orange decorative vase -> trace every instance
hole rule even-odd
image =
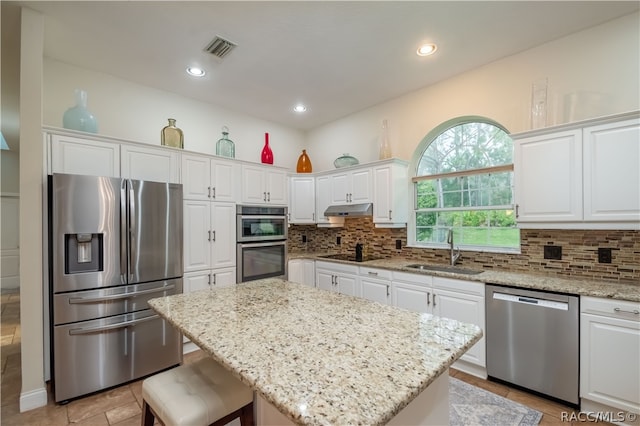
[[[312,165],[308,155],[306,154],[306,150],[302,149],[302,153],[299,157],[297,164],[297,172],[300,173],[311,173],[312,171]]]

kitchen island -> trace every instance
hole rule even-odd
[[[273,406],[292,423],[313,425],[330,424],[440,423],[448,421],[448,367],[482,337],[480,327],[426,314],[415,313],[361,299],[276,279],[263,279],[213,291],[206,290],[150,300],[149,305],[210,356],[230,370],[243,382],[257,391],[257,424],[278,423],[284,419],[273,415]]]

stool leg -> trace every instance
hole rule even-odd
[[[255,424],[254,417],[253,402],[252,402],[241,408],[241,414],[240,418],[241,426],[254,426]]]
[[[153,426],[155,418],[155,416],[150,406],[147,402],[143,400],[142,419],[142,423],[141,421],[142,426]]]

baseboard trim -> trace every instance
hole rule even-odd
[[[24,412],[47,405],[48,397],[46,388],[41,388],[30,391],[21,393],[19,401],[20,408],[20,412]]]

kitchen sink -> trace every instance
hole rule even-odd
[[[405,266],[409,268],[426,271],[446,272],[453,273],[468,275],[473,275],[482,273],[484,271],[478,270],[474,270],[453,266],[436,265],[424,264],[411,264]]]

